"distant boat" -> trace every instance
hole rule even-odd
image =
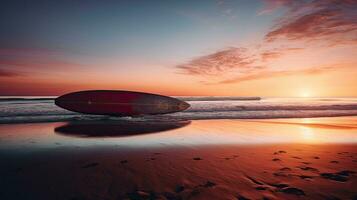
[[[71,111],[88,114],[122,116],[129,116],[146,115],[161,114],[172,113],[182,111],[190,107],[188,103],[175,98],[154,94],[130,91],[112,90],[91,90],[89,91],[83,91],[75,92],[63,95],[55,99],[55,104],[60,107]]]

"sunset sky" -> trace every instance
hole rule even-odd
[[[173,95],[266,96],[289,97],[357,97],[357,0],[321,0],[317,1],[289,0],[264,0],[250,1],[246,0],[158,1],[105,1],[97,0],[29,1],[9,0],[0,3],[0,95],[57,95],[78,90],[103,89],[131,90]]]

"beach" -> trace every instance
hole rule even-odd
[[[230,0],[193,1],[49,0],[34,1],[26,0],[0,1],[0,200],[248,200],[357,200],[357,0]]]
[[[234,119],[163,121],[140,121],[124,123],[116,127],[119,122],[112,123],[107,120],[34,123],[0,124],[0,182],[1,186],[0,199],[240,199],[352,199],[357,198],[356,186],[357,182],[357,117],[335,117],[331,118],[274,119]]]

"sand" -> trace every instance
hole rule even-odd
[[[168,126],[164,126],[163,132],[128,135],[122,132],[115,135],[113,129],[106,134],[97,134],[93,137],[86,133],[86,123],[81,122],[83,134],[78,134],[78,128],[71,134],[72,129],[68,129],[68,123],[48,123],[0,125],[0,199],[240,199],[350,199],[357,198],[357,135],[356,118],[345,118],[270,120],[208,120],[179,123],[168,130]],[[64,134],[58,131],[61,127],[67,127]],[[163,124],[160,125],[152,129],[158,131]],[[93,125],[87,127],[93,132]]]

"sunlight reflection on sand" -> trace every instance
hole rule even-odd
[[[259,144],[290,143],[311,143],[315,144],[330,143],[357,143],[357,127],[355,123],[356,117],[346,117],[344,118],[297,119],[256,120],[208,120],[192,121],[192,123],[186,126],[171,130],[165,130],[156,133],[132,135],[128,137],[108,137],[84,138],[69,134],[65,135],[56,133],[54,129],[68,124],[67,122],[53,123],[45,123],[2,125],[0,127],[0,138],[1,148],[6,148],[10,147],[17,148],[32,148],[36,147],[47,148],[55,147],[59,143],[63,146],[96,146],[117,145],[136,148],[148,146],[157,146],[161,147],[176,146],[188,146],[209,145],[232,144],[246,145]],[[93,133],[92,126],[88,126],[88,133]],[[84,126],[81,131],[86,132],[86,127]]]

